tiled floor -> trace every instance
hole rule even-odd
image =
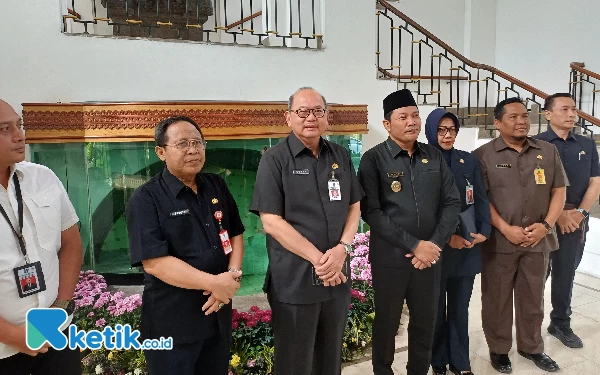
[[[545,304],[546,317],[543,324],[542,331],[545,343],[545,352],[553,358],[561,367],[561,373],[570,375],[589,374],[597,373],[600,368],[600,279],[577,273],[573,294],[573,302],[572,329],[580,336],[584,343],[584,349],[568,349],[546,331],[549,321],[548,315],[551,309],[550,300],[550,284],[546,285]],[[481,326],[481,320],[480,283],[477,277],[470,308],[469,324],[472,372],[476,375],[492,375],[499,374],[490,366],[488,349]],[[407,317],[403,316],[401,330],[396,339],[396,346],[399,351],[395,356],[394,368],[395,374],[406,374],[407,350],[407,337],[406,328],[408,321]],[[509,354],[512,364],[514,375],[537,375],[546,373],[535,366],[532,362],[521,357],[516,351],[516,344],[513,330],[513,348]],[[342,375],[359,375],[372,374],[371,360],[343,368]]]

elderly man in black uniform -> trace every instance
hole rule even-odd
[[[310,88],[302,88],[290,97],[285,118],[292,132],[286,139],[264,153],[259,166],[250,211],[259,214],[267,235],[267,246],[269,261],[265,287],[272,310],[275,347],[275,373],[285,375],[333,375],[341,373],[341,354],[343,337],[350,303],[350,282],[347,278],[349,266],[347,256],[351,249],[350,245],[356,232],[360,215],[359,202],[363,195],[348,150],[321,137],[327,127],[327,104],[322,95]]]
[[[551,252],[548,272],[552,274],[551,289],[551,299],[553,308],[550,314],[551,321],[548,331],[566,346],[572,348],[582,348],[584,342],[570,329],[571,301],[575,271],[582,259],[587,231],[588,212],[596,201],[600,190],[600,167],[596,144],[592,138],[573,133],[577,116],[575,101],[566,93],[560,93],[549,96],[546,100],[544,106],[549,126],[549,130],[533,137],[554,144],[558,151],[570,184],[567,189],[566,202],[564,209],[557,220],[559,250]]]
[[[150,375],[224,375],[228,373],[229,349],[231,338],[232,310],[230,301],[240,286],[241,268],[243,256],[243,227],[236,204],[224,180],[218,175],[201,172],[205,159],[205,141],[199,126],[190,118],[178,115],[161,121],[155,129],[156,153],[165,164],[164,170],[134,192],[127,206],[127,222],[132,266],[143,266],[145,275],[141,323],[141,335],[143,339],[173,338],[173,350],[146,350],[145,355]]]
[[[359,179],[366,195],[361,204],[362,217],[371,227],[370,258],[375,296],[375,319],[373,329],[373,367],[375,375],[393,375],[394,337],[399,325],[403,305],[405,298],[410,312],[408,331],[409,337],[407,375],[426,375],[431,361],[432,345],[440,287],[441,268],[437,261],[440,257],[440,252],[457,228],[461,202],[454,178],[441,152],[432,146],[416,141],[422,126],[418,108],[409,90],[404,89],[393,93],[384,99],[384,126],[389,134],[388,139],[364,154],[359,167]]]

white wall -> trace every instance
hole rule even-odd
[[[569,1],[557,0],[498,0],[496,20],[498,32],[496,36],[496,64],[498,68],[548,93],[561,92],[568,92],[569,72],[569,64],[574,61],[583,62],[593,71],[600,72],[600,49],[598,45],[600,30],[597,26],[597,17],[600,12],[600,2],[596,0],[573,0]]]
[[[92,37],[61,35],[61,16],[58,1],[2,0],[0,4],[0,14],[10,15],[0,25],[0,50],[4,52],[0,64],[0,96],[19,110],[22,102],[115,101],[185,100],[285,100],[300,86],[313,86],[322,92],[330,102],[349,104],[368,104],[370,112],[369,121],[372,126],[371,134],[365,137],[365,146],[370,147],[385,137],[382,124],[381,102],[386,95],[395,89],[394,83],[376,81],[374,64],[375,8],[372,2],[356,2],[349,8],[345,0],[327,0],[324,8],[325,24],[324,51],[299,49],[261,48]]]
[[[568,86],[570,69],[569,64],[574,61],[585,62],[587,68],[600,73],[600,49],[598,43],[600,32],[597,26],[597,16],[600,12],[600,2],[596,0],[546,0],[542,2],[534,0],[497,0],[496,24],[499,31],[496,35],[496,67],[547,93],[568,92]],[[600,232],[600,220],[592,220],[584,257],[579,269],[600,278],[600,255],[597,250],[600,245],[600,238],[596,233]]]

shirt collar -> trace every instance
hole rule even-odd
[[[179,196],[177,195],[187,186],[183,182],[176,177],[169,171],[167,167],[165,167],[162,172],[162,177],[166,184],[168,188],[175,197]],[[196,182],[197,186],[200,186],[200,181],[197,173],[196,178]]]
[[[505,142],[501,136],[500,136],[493,140],[494,144],[494,148],[496,152],[498,152],[508,148],[512,150],[512,147],[508,146]],[[538,145],[536,140],[530,137],[526,138],[525,146],[523,149],[523,151],[530,147],[533,148],[540,149],[539,145]]]
[[[15,174],[16,172],[17,177],[22,181],[24,177],[24,172],[21,163],[17,163],[10,167],[10,170],[9,181],[13,178],[13,174]]]
[[[297,138],[297,137],[292,131],[288,137],[288,143],[291,151],[294,157],[296,157],[302,152],[308,148]],[[324,140],[321,136],[319,143],[319,152],[329,149],[328,141]]]
[[[385,141],[388,149],[394,158],[398,156],[398,155],[403,152],[407,154],[408,154],[408,151],[403,149],[392,139],[388,135],[388,139]],[[415,141],[415,149],[413,153],[417,153],[421,148],[419,142]]]
[[[548,128],[546,132],[542,133],[542,140],[548,141],[549,142],[554,140],[557,139],[563,140],[562,138],[558,136],[550,126],[548,126]],[[570,131],[567,136],[567,140],[576,140],[573,134],[573,131]]]

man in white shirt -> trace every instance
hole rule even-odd
[[[79,351],[67,349],[56,351],[47,344],[37,350],[30,350],[26,345],[25,317],[28,309],[53,307],[65,309],[69,315],[68,324],[72,318],[73,305],[72,300],[82,262],[82,245],[77,224],[79,220],[63,186],[55,174],[44,166],[25,162],[25,140],[20,117],[6,102],[0,100],[0,218],[0,359],[0,374],[21,375],[69,375],[81,373]]]

